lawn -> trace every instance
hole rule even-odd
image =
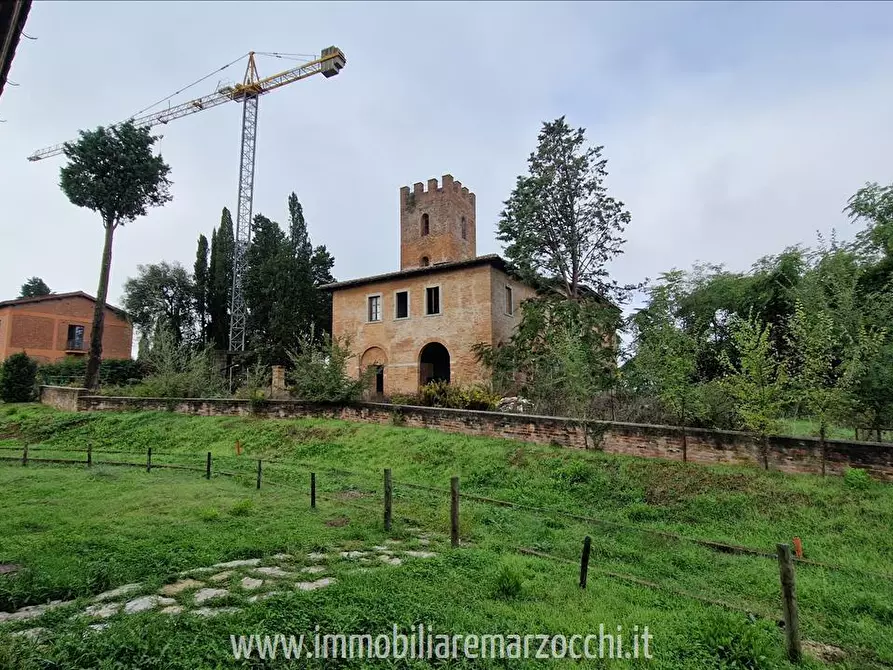
[[[893,662],[893,487],[856,478],[794,476],[757,470],[653,461],[407,428],[320,420],[190,417],[166,413],[69,414],[38,406],[0,406],[0,456],[18,456],[27,442],[30,457],[84,458],[90,445],[94,467],[0,463],[0,562],[24,566],[15,575],[0,575],[0,611],[57,599],[78,599],[70,608],[51,611],[38,621],[0,624],[0,668],[258,667],[232,658],[229,634],[322,631],[383,632],[425,623],[442,632],[587,634],[605,626],[650,626],[655,658],[649,661],[589,661],[589,667],[702,668],[785,668],[783,637],[774,621],[781,616],[777,564],[772,558],[721,552],[690,541],[650,532],[657,530],[774,552],[776,543],[801,538],[807,559],[839,567],[796,566],[802,637],[840,648],[847,654],[836,668],[889,667]],[[287,553],[300,558],[311,552],[363,549],[395,539],[418,551],[420,532],[429,533],[433,557],[358,571],[355,560],[336,560],[328,567],[338,583],[313,592],[296,592],[246,605],[239,614],[211,619],[145,613],[113,617],[107,631],[84,634],[90,621],[70,616],[100,591],[137,581],[152,589],[177,579],[177,573],[217,562]],[[458,474],[462,492],[537,508],[519,509],[463,498],[461,513],[463,547],[449,547],[449,478]],[[394,529],[386,534],[382,524],[382,469],[388,466],[394,477]],[[594,544],[588,589],[578,588],[578,560],[584,535]],[[101,466],[105,460],[145,462],[148,447],[154,463],[196,467],[197,471]],[[52,632],[43,645],[4,635],[36,624]],[[579,667],[580,661],[511,661],[511,667]],[[316,471],[320,498],[316,511],[309,506],[309,471]],[[506,667],[506,661],[464,661],[468,667]],[[207,482],[203,470],[207,451],[212,452],[214,475]],[[255,487],[257,459],[264,459],[262,489]],[[414,661],[392,661],[396,667],[413,667]],[[809,658],[805,667],[827,667]]]

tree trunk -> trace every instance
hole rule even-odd
[[[822,459],[821,464],[821,473],[823,477],[826,473],[826,457],[827,451],[826,432],[826,428],[823,422],[820,426],[821,456]]]
[[[108,222],[105,229],[105,236],[100,275],[92,324],[89,355],[86,368],[86,381],[85,385],[88,389],[95,390],[99,385],[99,372],[102,356],[102,341],[104,325],[105,306],[107,297],[112,253],[112,245],[115,226],[112,222]]]

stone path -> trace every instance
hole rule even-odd
[[[361,548],[335,548],[325,553],[317,551],[298,556],[280,553],[264,558],[235,560],[192,569],[179,574],[177,581],[165,585],[152,594],[143,583],[127,584],[94,596],[87,605],[72,613],[69,619],[93,621],[87,629],[97,632],[104,630],[111,618],[146,612],[154,612],[169,616],[192,615],[202,617],[237,614],[242,611],[241,605],[251,604],[288,593],[313,591],[337,584],[337,578],[331,574],[345,566],[360,564],[364,566],[350,569],[351,573],[367,572],[373,566],[400,566],[406,561],[432,558],[437,554],[432,551],[403,550],[401,540],[386,540],[385,544]],[[51,610],[78,605],[84,601],[57,601],[24,607],[14,612],[0,612],[0,635],[3,624],[36,619]],[[10,635],[38,641],[52,634],[41,626],[15,632]],[[431,538],[423,533],[416,541],[427,548]]]

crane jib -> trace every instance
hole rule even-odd
[[[212,93],[161,111],[130,119],[138,127],[148,127],[165,124],[173,120],[218,106],[225,102],[243,102],[246,98],[261,95],[275,89],[311,76],[315,74],[321,74],[327,78],[337,75],[346,64],[346,59],[342,51],[335,46],[323,49],[319,58],[310,62],[265,78],[222,88]],[[29,161],[34,162],[63,154],[64,142],[36,151],[28,157]]]

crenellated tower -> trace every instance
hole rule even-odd
[[[427,180],[427,190],[421,182],[414,183],[412,191],[407,187],[400,188],[401,270],[476,258],[475,195],[450,175],[442,175],[440,188],[436,178]]]

